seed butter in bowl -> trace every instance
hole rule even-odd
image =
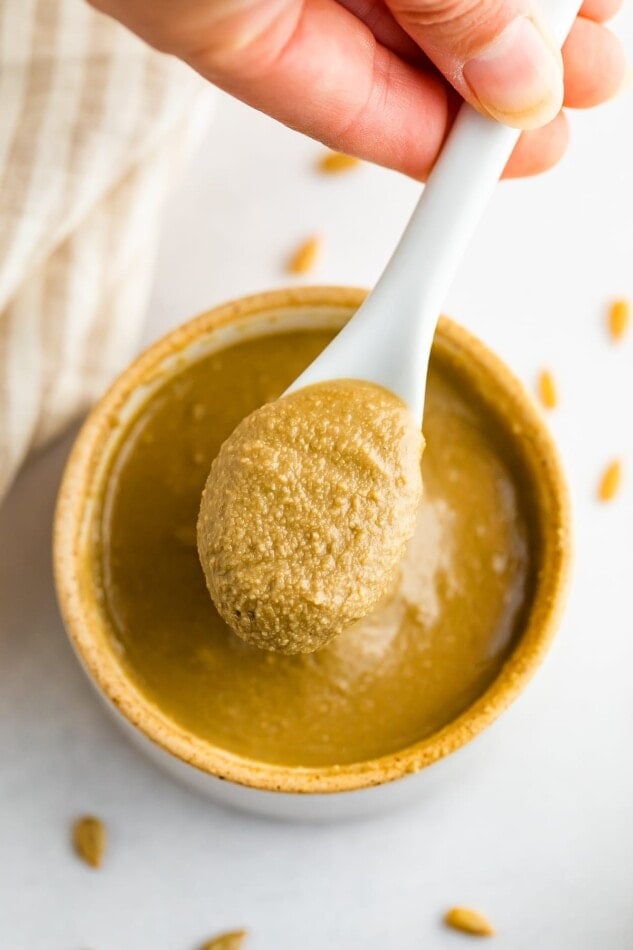
[[[269,653],[237,637],[219,616],[209,596],[195,541],[201,495],[212,463],[224,441],[250,412],[281,395],[364,300],[362,290],[320,287],[276,291],[239,300],[205,313],[153,345],[120,376],[86,421],[73,448],[60,491],[55,528],[55,569],[59,600],[70,639],[86,671],[130,736],[172,773],[219,800],[265,814],[302,818],[351,816],[390,807],[460,773],[461,748],[487,728],[520,692],[542,659],[558,623],[567,581],[570,542],[567,492],[554,446],[530,397],[498,358],[454,322],[442,318],[434,341],[424,421],[423,496],[414,533],[390,589],[369,615],[349,625],[316,653]],[[323,573],[327,581],[328,551],[323,548]]]

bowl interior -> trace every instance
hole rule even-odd
[[[299,792],[333,792],[379,784],[425,767],[454,751],[490,724],[521,690],[543,656],[557,622],[567,575],[569,522],[565,487],[555,449],[530,398],[498,358],[456,324],[444,318],[440,323],[434,347],[454,375],[473,389],[505,433],[521,488],[533,498],[534,524],[530,525],[535,572],[532,597],[516,645],[498,677],[471,707],[439,732],[399,752],[354,765],[319,768],[279,766],[238,756],[215,746],[177,725],[137,689],[122,665],[107,629],[86,557],[101,487],[111,459],[130,420],[164,380],[184,365],[240,339],[299,328],[338,329],[363,300],[363,292],[336,288],[308,288],[261,295],[221,307],[202,315],[155,344],[123,373],[87,419],[73,449],[60,491],[55,532],[55,568],[60,605],[74,649],[97,686],[131,723],[165,750],[196,767],[215,776],[258,788]]]

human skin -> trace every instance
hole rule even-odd
[[[615,96],[626,78],[626,60],[619,40],[603,25],[619,8],[621,0],[586,0],[559,57],[549,36],[536,0],[177,0],[92,0],[92,6],[118,19],[156,48],[180,57],[212,83],[250,105],[334,148],[423,180],[432,167],[462,97],[484,113],[525,130],[505,170],[506,177],[533,175],[554,165],[566,150],[569,129],[561,107],[590,108]]]

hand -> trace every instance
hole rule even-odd
[[[535,174],[555,164],[565,150],[569,131],[561,107],[587,108],[613,97],[624,82],[626,63],[620,42],[601,24],[617,11],[621,0],[586,0],[560,56],[547,32],[537,0],[176,0],[91,0],[96,8],[117,18],[156,48],[179,56],[211,82],[254,107],[332,147],[423,179],[431,168],[462,96],[484,113],[525,130],[505,171],[509,177]]]

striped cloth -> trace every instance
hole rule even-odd
[[[56,435],[94,400],[130,357],[136,345],[147,300],[162,201],[204,127],[209,109],[209,86],[179,62],[151,50],[124,29],[91,9],[83,0],[0,0],[0,499],[27,453]]]

